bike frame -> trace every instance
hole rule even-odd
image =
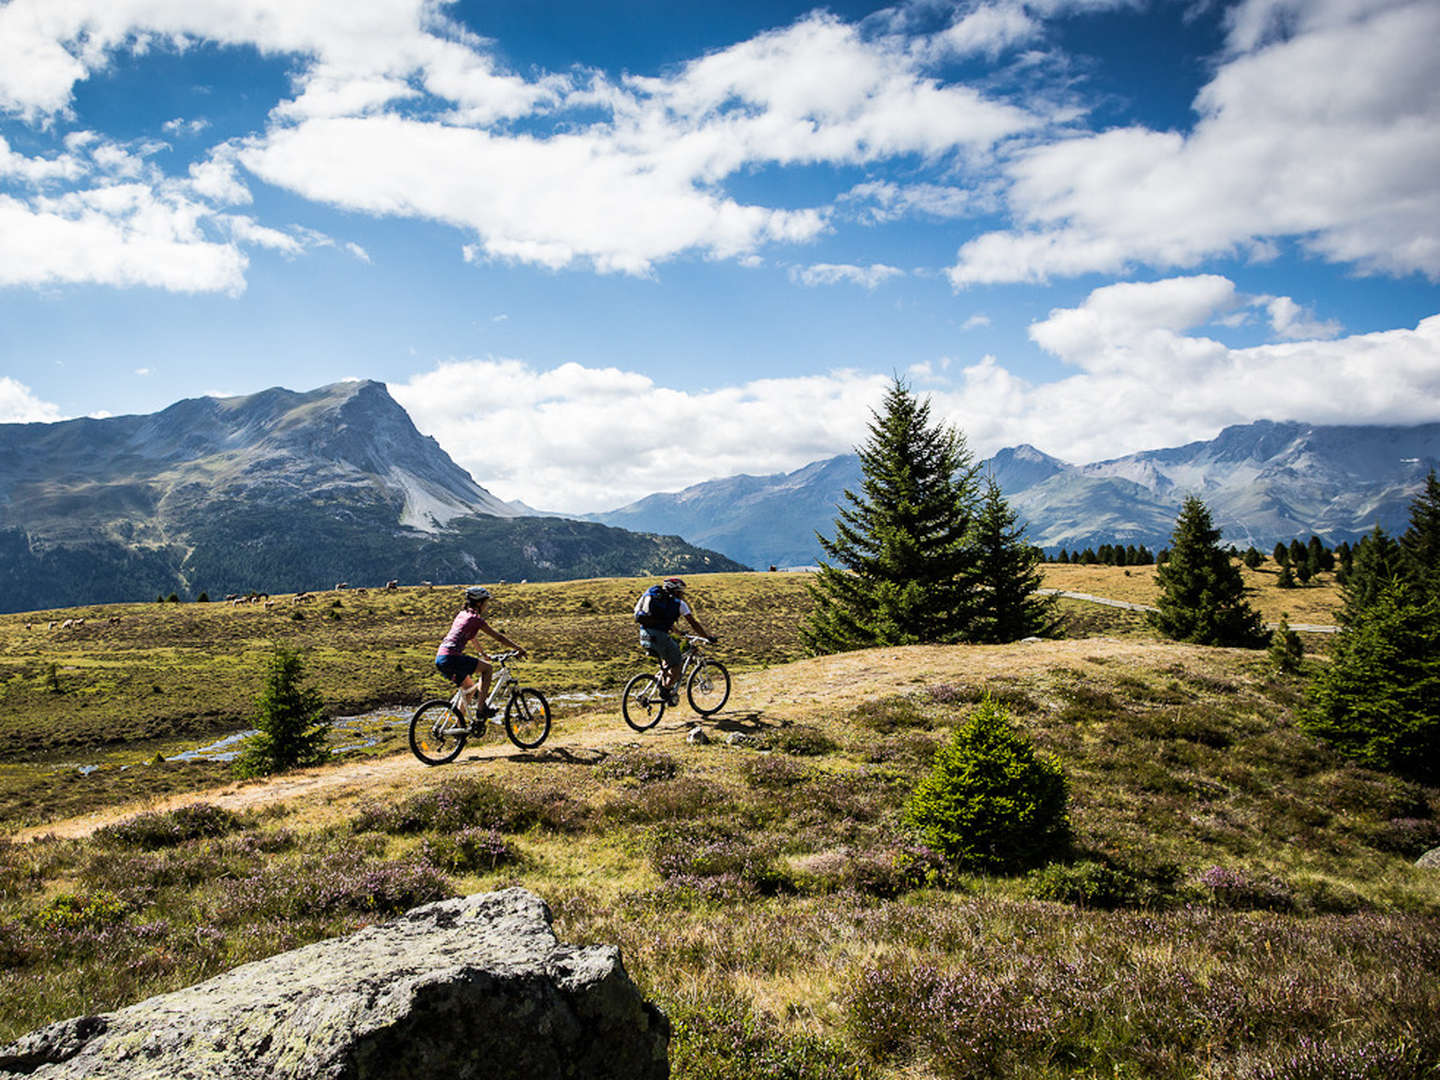
[[[492,687],[489,696],[484,703],[487,708],[496,709],[497,716],[492,718],[494,723],[499,724],[497,703],[501,698],[501,693],[515,681],[507,665],[508,660],[515,654],[507,653],[493,656]],[[463,688],[458,688],[451,699],[451,704],[463,717],[467,717]]]

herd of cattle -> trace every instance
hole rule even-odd
[[[223,599],[233,606],[260,604],[267,609],[273,608],[276,602],[267,592],[228,593]],[[49,620],[44,629],[50,631],[67,631],[81,629],[87,625],[87,617],[75,617],[62,620]],[[369,590],[365,587],[351,588],[348,582],[337,582],[333,591],[348,591],[356,595],[365,595]],[[316,597],[318,593],[302,591],[291,596],[291,604],[301,604]],[[104,619],[89,619],[90,624],[103,623],[108,626],[120,623],[120,616],[110,616]],[[400,588],[398,580],[392,579],[380,587],[378,591],[395,592]],[[418,585],[423,589],[433,588],[432,581],[423,581]],[[33,631],[36,625],[28,621],[25,625],[26,631]]]

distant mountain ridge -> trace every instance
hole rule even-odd
[[[340,581],[466,581],[739,568],[718,553],[700,551],[674,537],[642,536],[598,524],[554,517],[539,518],[492,495],[452,461],[433,439],[421,435],[381,383],[357,380],[302,393],[276,388],[243,397],[185,399],[156,414],[42,424],[0,424],[0,610],[12,611],[109,600],[153,599],[155,595],[315,589]]]
[[[1026,444],[1002,450],[982,464],[1027,524],[1029,540],[1052,551],[1115,543],[1167,547],[1181,503],[1192,492],[1205,500],[1226,542],[1269,550],[1276,542],[1316,534],[1331,543],[1358,538],[1377,524],[1394,533],[1404,529],[1410,504],[1431,467],[1440,469],[1440,423],[1409,427],[1312,425],[1294,422],[1261,421],[1226,428],[1214,438],[1076,467]],[[753,566],[814,564],[822,554],[813,534],[832,535],[836,507],[847,488],[858,493],[863,474],[854,454],[817,461],[791,473],[710,481],[670,494],[655,494],[616,510],[587,516],[588,520],[675,533]]]

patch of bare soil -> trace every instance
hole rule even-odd
[[[530,761],[592,758],[634,742],[682,738],[695,726],[724,729],[821,720],[849,709],[863,701],[946,682],[980,683],[996,677],[1025,678],[1058,669],[1083,669],[1090,664],[1152,668],[1213,662],[1217,654],[1245,652],[1140,640],[1093,638],[1076,640],[1034,641],[998,646],[919,646],[873,649],[802,660],[769,669],[737,674],[727,707],[706,721],[684,705],[667,711],[661,723],[641,736],[625,726],[616,702],[610,710],[556,716],[550,739],[537,751],[519,751],[496,731],[469,745],[455,765],[430,769],[407,752],[289,773],[266,780],[252,780],[119,807],[20,831],[12,839],[26,841],[45,835],[74,839],[144,811],[164,811],[204,801],[236,812],[270,806],[292,807],[417,787],[438,780],[456,767],[519,759]]]

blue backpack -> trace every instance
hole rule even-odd
[[[647,629],[669,631],[680,617],[680,599],[656,584],[645,591],[635,609],[635,621],[643,628]]]

